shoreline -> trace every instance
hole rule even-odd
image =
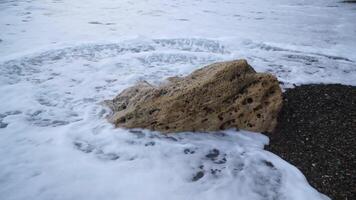
[[[327,195],[334,200],[356,199],[356,156],[356,87],[337,84],[313,84],[309,85],[302,85],[291,89],[287,89],[283,94],[283,106],[278,118],[277,127],[273,133],[265,133],[270,139],[270,144],[264,148],[278,155],[298,168],[305,176],[310,184],[319,191]]]

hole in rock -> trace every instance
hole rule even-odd
[[[121,117],[123,118],[120,118],[118,122],[121,123],[125,123],[126,122],[126,118],[125,117]]]

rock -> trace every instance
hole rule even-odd
[[[133,128],[143,128],[160,131],[166,133],[188,131],[213,131],[232,128],[236,128],[259,132],[272,131],[276,125],[276,119],[282,103],[282,93],[277,78],[270,74],[262,73],[256,73],[254,69],[243,59],[234,61],[215,63],[195,71],[191,74],[185,77],[169,77],[167,82],[159,86],[153,86],[146,82],[138,84],[125,90],[112,100],[105,101],[106,105],[110,107],[113,111],[113,115],[109,117],[109,121],[113,123],[118,127]]]

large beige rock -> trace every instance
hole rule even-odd
[[[272,131],[276,124],[276,119],[282,103],[281,89],[277,80],[273,75],[264,73],[256,73],[254,69],[244,60],[237,60],[235,61],[216,63],[195,71],[191,74],[185,77],[170,77],[167,82],[159,86],[154,86],[147,83],[141,83],[125,90],[112,100],[105,101],[106,103],[113,111],[113,115],[108,119],[118,127],[135,128],[143,128],[160,131],[165,133],[185,131],[213,131],[232,128],[236,128],[259,132]]]

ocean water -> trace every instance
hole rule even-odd
[[[112,98],[126,88],[142,80],[157,84],[170,76],[181,76],[212,62],[245,58],[258,72],[268,72],[278,76],[283,88],[306,83],[338,83],[356,85],[356,5],[329,0],[303,1],[281,0],[259,1],[157,0],[104,0],[100,1],[88,0],[16,1],[2,0],[0,6],[0,111],[0,199],[56,199],[60,200],[83,199],[123,200],[180,199],[192,200],[199,199],[279,200],[286,199],[330,199],[311,187],[298,169],[277,156],[263,149],[269,139],[262,134],[243,131],[229,130],[213,133],[182,133],[166,136],[146,130],[116,129],[104,119],[111,112],[100,103],[104,100]]]

